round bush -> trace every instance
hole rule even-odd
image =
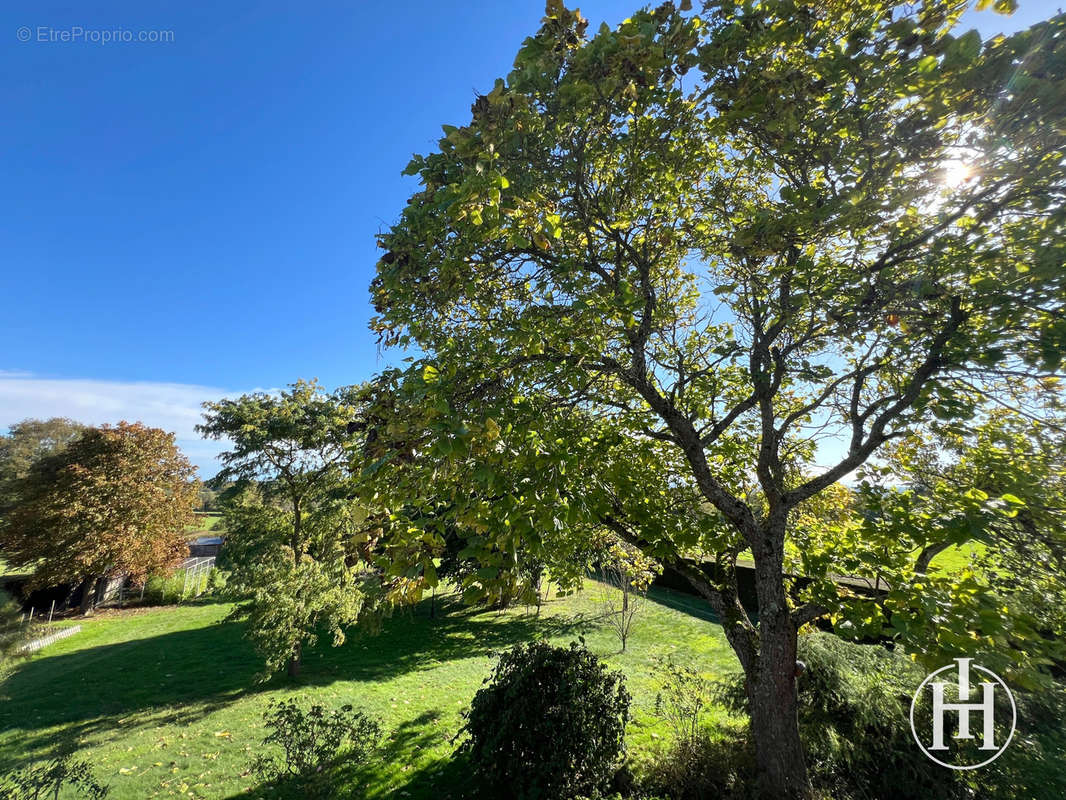
[[[463,729],[467,736],[459,751],[468,757],[476,780],[489,796],[528,800],[572,798],[583,794],[594,795],[608,783],[623,751],[625,727],[629,717],[630,698],[621,673],[611,671],[581,644],[573,643],[567,648],[556,648],[540,641],[518,646],[502,655],[493,673],[473,699]]]

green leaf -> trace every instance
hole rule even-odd
[[[432,562],[426,562],[424,565],[424,578],[427,585],[434,588],[438,583],[438,578],[436,569]]]
[[[500,572],[499,568],[486,566],[478,569],[477,574],[482,581],[493,581],[499,576]]]

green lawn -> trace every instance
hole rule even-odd
[[[931,566],[949,572],[955,572],[969,565],[972,559],[984,554],[986,546],[979,542],[974,542],[959,546],[953,546],[935,556],[931,562]]]
[[[584,593],[547,602],[538,617],[520,608],[501,613],[472,610],[450,603],[445,615],[429,619],[428,603],[397,613],[376,636],[356,632],[340,649],[321,644],[307,654],[303,677],[295,684],[281,677],[260,685],[253,680],[259,664],[237,623],[220,623],[230,606],[209,604],[107,613],[83,623],[83,632],[50,647],[16,669],[0,687],[0,771],[46,755],[58,746],[76,746],[111,787],[114,799],[165,797],[214,798],[263,796],[246,767],[259,750],[264,731],[262,713],[269,701],[292,696],[333,706],[349,702],[381,718],[389,732],[383,763],[352,776],[369,784],[368,798],[398,797],[443,800],[463,778],[460,767],[448,763],[461,712],[491,669],[492,653],[538,636],[563,644],[583,634],[590,649],[626,673],[635,711],[627,742],[636,761],[668,733],[652,713],[657,685],[653,670],[655,656],[671,655],[716,677],[734,669],[736,662],[719,628],[695,598],[658,589],[635,626],[627,654],[620,654],[613,633],[598,621],[602,607],[598,585],[592,583]]]
[[[200,523],[200,529],[209,531],[214,530],[219,527],[223,519],[221,515],[215,514],[198,514],[198,519]]]
[[[0,558],[0,577],[13,576],[22,576],[28,574],[28,570],[23,568],[14,568],[7,564],[7,562]]]
[[[194,538],[222,528],[222,515],[199,512],[196,515],[196,522],[185,529],[187,538]]]

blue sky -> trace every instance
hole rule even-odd
[[[16,0],[0,8],[0,94],[5,116],[0,131],[0,258],[0,297],[0,429],[26,416],[68,415],[92,423],[136,418],[177,431],[184,447],[209,476],[214,445],[197,442],[192,429],[200,400],[317,377],[330,387],[364,380],[399,354],[380,354],[366,325],[370,315],[367,287],[376,262],[375,234],[394,220],[415,183],[399,174],[413,153],[431,150],[444,123],[464,124],[476,90],[489,90],[495,77],[506,74],[522,38],[535,31],[544,7],[542,1],[341,3],[39,2]],[[1050,3],[1026,2],[1012,19],[984,12],[968,21],[984,33],[1021,27],[1053,12]],[[593,24],[618,23],[637,3],[600,0],[580,5]],[[163,42],[94,42],[116,31],[171,38]]]

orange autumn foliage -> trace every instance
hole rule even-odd
[[[176,446],[173,434],[138,423],[121,422],[116,425],[88,429],[61,452],[36,461],[17,486],[17,500],[0,529],[0,548],[10,565],[32,568],[34,586],[45,586],[126,574],[139,581],[149,574],[171,570],[189,554],[183,531],[193,520],[199,485],[192,465]]]

